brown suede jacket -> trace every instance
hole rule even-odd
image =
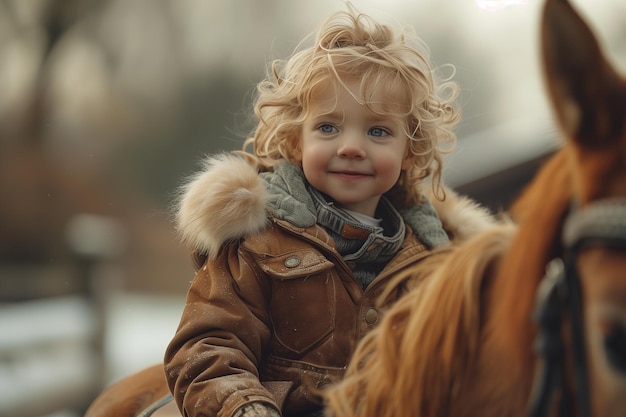
[[[197,257],[199,268],[190,288],[180,325],[165,354],[165,368],[169,386],[183,415],[231,417],[242,405],[259,401],[275,407],[285,415],[297,416],[321,406],[320,390],[341,378],[358,341],[378,323],[385,308],[404,292],[404,285],[393,279],[408,267],[419,268],[419,262],[432,252],[408,226],[402,248],[367,288],[363,290],[322,226],[298,224],[268,214],[268,202],[272,199],[254,167],[244,159],[231,155],[221,155],[207,161],[206,168],[187,185],[179,209],[179,227],[183,237],[197,253],[206,254]],[[461,240],[493,221],[487,212],[449,190],[448,202],[435,207],[447,232],[455,240]],[[398,284],[394,289],[389,289],[390,282]],[[383,301],[380,296],[383,291],[388,295]]]

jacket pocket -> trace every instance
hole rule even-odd
[[[270,314],[276,340],[284,347],[293,353],[302,354],[309,350],[333,331],[335,327],[336,299],[336,292],[337,278],[333,268],[334,264],[314,249],[301,249],[262,260],[259,265],[267,275],[272,278],[272,293],[270,305]]]

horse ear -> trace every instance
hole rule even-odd
[[[608,146],[618,141],[622,132],[623,110],[626,105],[626,88],[621,78],[603,54],[599,43],[588,26],[573,8],[567,0],[547,0],[543,12],[541,31],[541,38],[546,86],[559,123],[567,136],[585,147]]]

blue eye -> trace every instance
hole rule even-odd
[[[373,136],[379,137],[383,137],[389,135],[389,132],[386,130],[385,129],[376,127],[377,128],[374,128],[370,129],[369,134]]]
[[[318,129],[319,131],[326,134],[331,134],[336,132],[337,130],[333,125],[329,124],[323,124],[318,127]]]

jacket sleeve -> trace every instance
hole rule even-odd
[[[168,384],[183,415],[191,417],[200,416],[230,417],[243,405],[257,401],[264,402],[280,410],[274,398],[260,383],[258,367],[269,338],[268,289],[258,275],[258,270],[238,250],[238,245],[232,243],[222,250],[216,259],[207,261],[198,271],[190,287],[180,324],[166,351],[164,362]]]

